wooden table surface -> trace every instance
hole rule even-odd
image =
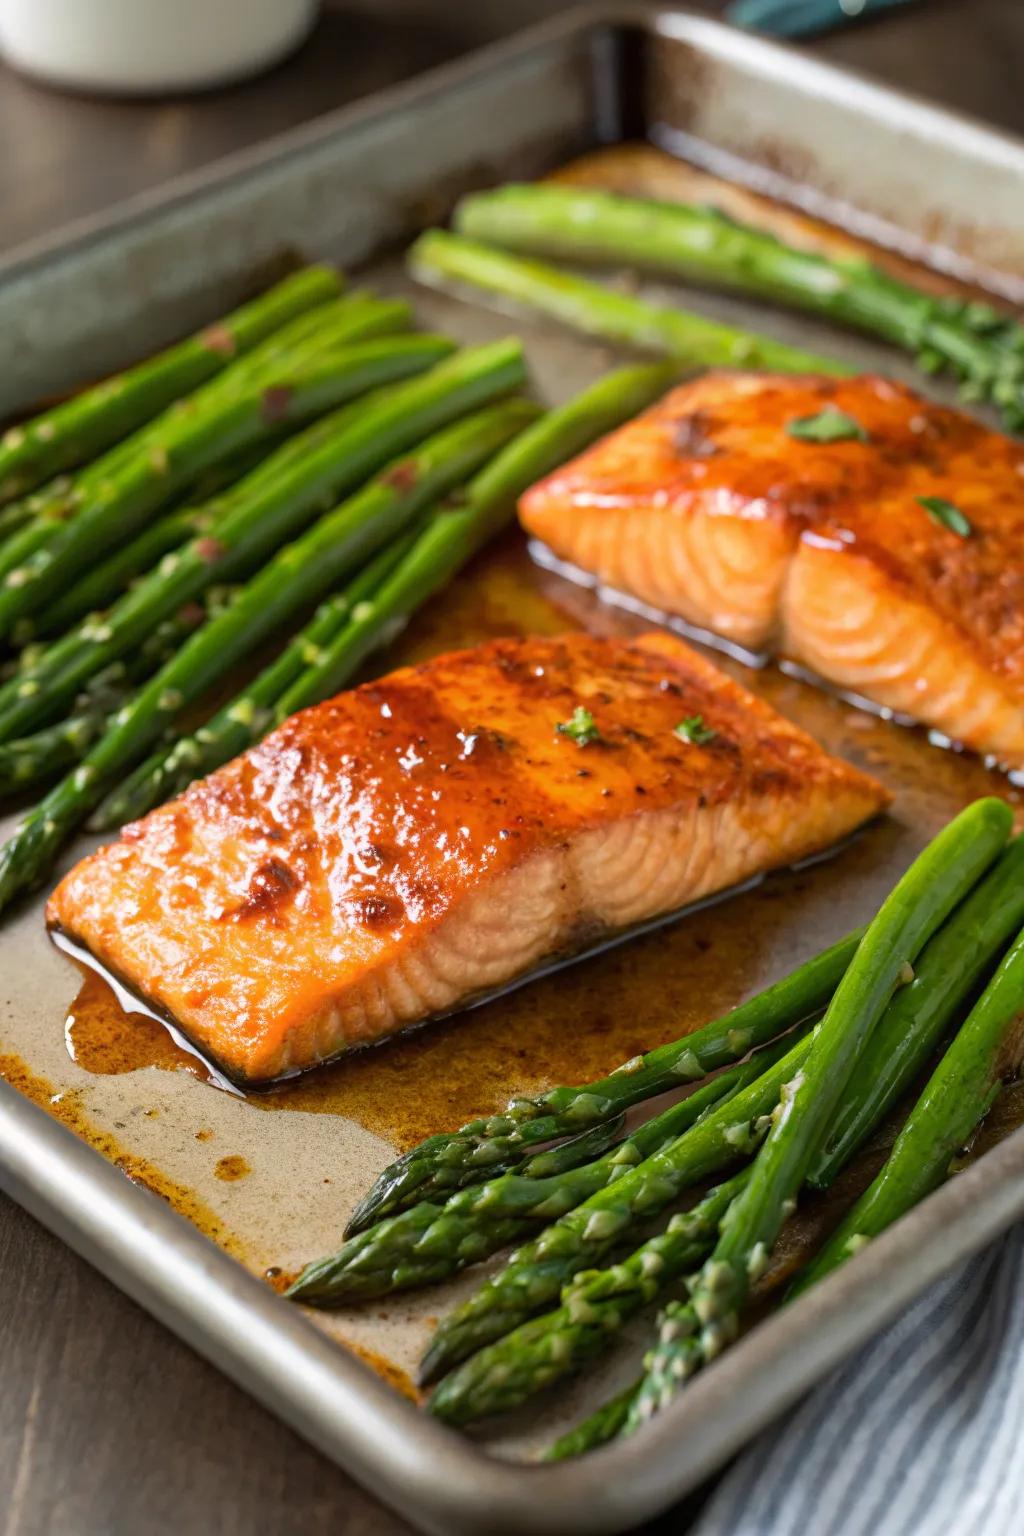
[[[410,1529],[149,1318],[16,1207],[0,1197],[0,1515],[4,1536],[142,1536],[301,1532],[337,1536],[404,1536]],[[0,68],[0,248],[7,248],[393,81],[430,66],[557,9],[552,0],[367,0],[361,5],[329,5],[313,38],[293,60],[259,81],[205,97],[147,103],[103,102],[51,93]],[[1024,7],[1019,0],[930,0],[882,20],[814,43],[818,53],[1024,134]],[[678,1510],[648,1529],[648,1536],[686,1528],[687,1510]]]

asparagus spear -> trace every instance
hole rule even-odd
[[[64,521],[62,512],[47,516],[33,517],[7,540],[0,551],[0,599],[11,575],[21,569],[31,559],[37,557],[46,546],[60,535]]]
[[[236,364],[216,381],[220,395],[239,394],[243,386],[272,377],[271,367],[328,356],[343,346],[408,330],[412,308],[403,301],[378,300],[362,294],[354,294],[305,314],[273,336],[244,359],[245,377],[238,379],[242,364]],[[139,575],[150,569],[164,554],[208,527],[212,508],[181,508],[165,515],[88,572],[40,612],[21,617],[11,634],[19,646],[38,636],[59,635],[86,616],[106,608]],[[194,501],[197,494],[205,499],[248,474],[272,449],[273,439],[235,454],[209,469],[189,491]],[[76,482],[78,503],[88,496],[89,476],[85,474]],[[56,497],[49,516],[62,516],[69,508]],[[134,453],[144,449],[144,439],[136,435]],[[179,409],[194,408],[194,399],[181,403]],[[203,398],[210,398],[214,386],[207,386]]]
[[[432,1136],[389,1165],[353,1213],[345,1235],[359,1232],[381,1217],[441,1191],[486,1179],[492,1167],[525,1146],[553,1139],[704,1075],[740,1057],[823,1008],[853,958],[863,930],[858,930],[740,1006],[698,1030],[620,1066],[607,1077],[580,1087],[557,1087],[536,1098],[513,1100],[505,1113],[472,1122],[455,1132]]]
[[[680,309],[660,307],[529,258],[518,257],[468,239],[434,229],[421,236],[411,248],[409,258],[413,275],[428,285],[440,286],[447,281],[466,283],[539,312],[584,333],[608,341],[666,353],[693,364],[710,367],[731,366],[771,369],[785,372],[843,374],[854,371],[837,361],[811,354],[757,333],[742,331]]]
[[[678,373],[673,365],[658,364],[622,369],[608,375],[561,408],[552,411],[515,440],[484,469],[468,488],[463,505],[440,507],[402,563],[369,605],[363,605],[317,663],[308,669],[278,703],[278,719],[330,695],[344,685],[369,651],[386,642],[417,608],[442,587],[511,516],[516,498],[536,479],[639,410],[663,392]]]
[[[454,220],[459,231],[471,239],[530,254],[562,256],[575,261],[621,262],[726,287],[784,303],[876,335],[917,357],[932,372],[937,365],[951,368],[973,393],[1007,407],[1007,424],[1017,431],[1024,422],[1024,331],[1009,316],[1001,317],[987,305],[928,295],[888,275],[862,257],[834,259],[789,246],[771,234],[737,222],[710,207],[646,200],[598,190],[542,184],[504,187],[468,197],[460,203]]]
[[[0,593],[0,634],[7,634],[21,616],[35,610],[76,577],[80,568],[139,527],[148,513],[182,490],[198,473],[243,448],[277,433],[285,424],[308,421],[384,382],[411,376],[434,362],[449,345],[440,338],[418,336],[387,338],[351,345],[325,358],[282,369],[278,375],[239,392],[225,394],[188,413],[168,413],[163,430],[149,441],[146,452],[129,456],[74,517],[6,574]],[[29,544],[37,531],[29,526],[11,542]]]
[[[30,736],[0,745],[0,795],[19,794],[63,772],[78,762],[107,729],[112,710],[99,705],[89,708],[80,708],[67,718]]]
[[[194,391],[177,400],[111,448],[75,472],[61,474],[25,498],[24,504],[35,514],[70,517],[90,492],[128,459],[161,441],[168,423],[271,380],[287,365],[309,362],[351,343],[411,330],[413,317],[411,305],[401,300],[380,298],[368,291],[356,291],[330,300],[296,316]]]
[[[794,1297],[842,1263],[940,1185],[949,1174],[952,1158],[968,1144],[1001,1090],[1003,1074],[1016,1073],[1020,1062],[1020,1032],[1024,1008],[1024,931],[1017,936],[989,984],[953,1040],[911,1112],[881,1172],[845,1218],[822,1250],[797,1278],[789,1294]]]
[[[430,1412],[448,1423],[461,1425],[516,1408],[532,1396],[606,1351],[614,1335],[673,1279],[692,1270],[705,1259],[713,1247],[724,1215],[749,1178],[749,1169],[745,1169],[704,1196],[691,1210],[674,1215],[663,1232],[652,1238],[626,1260],[608,1269],[579,1274],[563,1289],[561,1304],[556,1310],[522,1324],[506,1336],[480,1350],[444,1379],[431,1400]]]
[[[207,615],[201,606],[193,603],[172,619],[166,620],[148,637],[128,663],[121,659],[91,679],[67,718],[30,736],[0,745],[0,793],[21,793],[42,780],[50,779],[81,760],[89,749],[109,728],[114,714],[130,695],[132,688],[163,664]]]
[[[764,1136],[784,1085],[802,1068],[814,1036],[803,1033],[793,1044],[784,1039],[785,1054],[747,1086],[708,1112],[690,1129],[578,1205],[513,1254],[507,1265],[441,1322],[423,1360],[420,1379],[434,1381],[460,1361],[554,1303],[563,1285],[582,1269],[592,1267],[614,1247],[628,1240],[640,1225],[658,1214],[687,1188],[753,1153]]]
[[[425,532],[387,596],[388,603],[361,608],[346,642],[347,667],[352,670],[375,645],[382,643],[400,621],[449,577],[510,512],[513,497],[538,475],[660,394],[675,375],[668,365],[650,365],[617,371],[526,433],[495,461],[494,472],[485,469],[465,507],[445,510]],[[343,425],[353,425],[356,417],[389,405],[380,390],[318,424],[276,451],[256,481],[247,481],[228,497],[201,511],[223,517],[257,488],[264,497],[293,494],[294,475],[305,476],[307,465],[336,438]],[[38,724],[44,703],[54,704],[54,688],[70,658],[79,666],[87,665],[96,640],[86,631],[51,649],[15,688],[0,689],[0,720],[6,706],[20,708],[19,732]],[[153,605],[152,583],[126,605],[134,612]],[[99,630],[120,628],[113,616]],[[128,621],[121,604],[115,618]]]
[[[634,1382],[557,1440],[549,1449],[543,1460],[560,1461],[584,1455],[617,1438],[625,1425],[632,1404],[639,1389],[639,1382]]]
[[[340,1266],[348,1262],[341,1253],[308,1266],[286,1294],[292,1299],[313,1306],[330,1308],[345,1300],[364,1299],[411,1286],[435,1283],[517,1240],[536,1224],[528,1208],[517,1214],[497,1215],[485,1223],[469,1224],[453,1243],[438,1252],[431,1229],[444,1214],[442,1208],[424,1204],[393,1219],[403,1223],[402,1242],[406,1257],[397,1257],[383,1282],[380,1273],[354,1273]],[[573,1170],[603,1155],[622,1129],[623,1116],[608,1125],[592,1128],[557,1148],[535,1154],[522,1166],[523,1182],[528,1185],[531,1177],[546,1187],[557,1183]],[[355,1247],[371,1234],[365,1234],[348,1246],[350,1256],[358,1262]],[[420,1237],[424,1238],[424,1251],[418,1251]]]
[[[379,553],[342,592],[324,602],[310,621],[271,664],[193,734],[157,750],[107,796],[89,822],[92,830],[109,831],[146,814],[149,810],[241,752],[269,726],[275,704],[286,687],[313,661],[321,648],[344,624],[347,617],[359,604],[371,600],[383,581],[410,549],[420,529],[416,525]]]
[[[0,509],[0,554],[8,540],[32,520],[34,514],[32,509],[25,500],[18,500]]]
[[[710,1108],[740,1092],[780,1056],[789,1042],[769,1046],[748,1061],[723,1073],[644,1124],[597,1160],[543,1178],[534,1165],[549,1156],[546,1152],[528,1161],[518,1173],[507,1173],[484,1184],[458,1191],[441,1207],[425,1201],[352,1237],[339,1252],[308,1266],[289,1290],[289,1297],[321,1306],[334,1306],[353,1297],[377,1296],[438,1280],[497,1250],[506,1239],[498,1233],[509,1219],[547,1222],[572,1210],[597,1191],[606,1188],[699,1121]]]
[[[86,683],[68,717],[34,734],[0,745],[0,793],[22,793],[45,780],[54,779],[81,759],[110,727],[117,713],[140,683],[168,661],[194,630],[221,610],[220,592],[204,604],[185,604],[181,611],[158,625],[129,659],[114,662]],[[231,588],[225,588],[223,601],[230,601]]]
[[[466,351],[442,364],[423,377],[390,389],[385,395],[345,406],[285,445],[224,498],[210,532],[169,556],[97,624],[88,623],[50,648],[34,668],[0,688],[0,742],[47,724],[80,688],[85,679],[128,650],[160,619],[217,581],[230,580],[252,568],[305,526],[311,517],[399,451],[456,414],[517,385],[523,378],[522,352],[517,342],[501,342]]]
[[[0,908],[45,874],[64,841],[85,819],[120,773],[131,767],[162,734],[173,718],[301,607],[314,600],[347,569],[370,554],[430,499],[460,480],[522,424],[527,409],[522,401],[510,401],[474,416],[427,441],[411,458],[394,465],[278,555],[240,594],[224,615],[187,643],[117,716],[113,726],[74,772],[57,786],[23,822],[0,852]],[[490,352],[488,371],[481,376],[479,356],[475,372],[452,381],[430,401],[430,415],[451,418],[469,395],[495,394],[508,384],[510,355],[505,348]],[[401,421],[400,432],[412,433],[416,416],[410,409]]]
[[[410,331],[414,320],[412,307],[407,301],[380,297],[367,290],[356,290],[302,315],[272,334],[243,359],[226,370],[200,392],[202,399],[211,399],[247,388],[278,372],[281,364],[300,359],[307,361],[356,342]],[[188,412],[196,395],[177,402],[174,408],[179,413]],[[146,431],[153,432],[158,424],[154,421]]]
[[[202,507],[178,508],[160,518],[104,560],[86,571],[79,580],[62,593],[38,615],[18,624],[13,638],[20,644],[26,644],[38,636],[60,635],[89,616],[100,614],[137,578],[152,569],[163,556],[191,539],[210,530],[213,514]]]
[[[990,871],[925,947],[916,963],[914,981],[898,990],[864,1049],[853,1083],[835,1112],[827,1138],[816,1153],[806,1181],[813,1187],[826,1188],[877,1124],[911,1086],[1008,943],[1024,921],[1024,837],[1015,838]]]
[[[247,352],[298,313],[329,300],[340,290],[340,275],[325,267],[310,267],[290,277],[249,304],[191,338],[7,432],[0,441],[0,501],[12,500],[65,469],[80,463],[132,431],[170,403],[225,368],[232,359]]]
[[[217,443],[217,431],[232,432],[232,417],[246,419],[246,403],[259,403],[263,388],[272,407],[256,432],[253,442],[265,450],[289,428],[288,413],[280,411],[280,380],[288,373],[315,373],[318,363],[333,364],[336,352],[347,343],[402,329],[408,317],[407,306],[348,299],[322,306],[315,315],[303,315],[296,324],[307,328],[315,318],[321,322],[314,336],[303,336],[292,346],[282,340],[294,327],[287,327],[205,387],[160,415],[156,420],[72,477],[63,477],[27,502],[34,516],[0,551],[0,610],[7,587],[30,584],[37,597],[36,577],[47,577],[48,565],[66,543],[85,536],[64,527],[86,510],[94,520],[105,509],[108,524],[118,516],[135,522],[170,495],[170,457],[176,431],[194,432],[199,422],[210,422],[214,455],[199,477],[200,482],[214,479],[253,452],[252,442],[235,451]],[[11,627],[11,636],[19,643],[39,632],[50,611],[40,612],[38,604]],[[183,454],[175,452],[175,478],[186,485],[191,478]]]
[[[275,385],[285,372],[328,359],[343,346],[409,329],[411,307],[400,301],[383,301],[358,293],[319,306],[281,328],[199,390],[168,408],[151,422],[73,476],[62,475],[21,504],[32,514],[26,526],[0,550],[0,577],[14,576],[17,583],[47,559],[64,526],[85,508],[108,501],[114,484],[140,494],[148,489],[155,495],[161,486],[153,468],[168,458],[168,443],[177,428],[194,426],[197,420],[215,418],[241,397]],[[242,452],[217,456],[200,477],[200,482],[218,478],[246,455]],[[22,616],[12,630],[15,640],[31,631],[39,610]],[[266,448],[288,428],[284,421],[277,428],[260,434],[260,443]]]
[[[861,1052],[901,978],[930,937],[997,856],[1013,822],[1007,803],[990,798],[975,801],[932,841],[894,888],[868,929],[829,1006],[801,1069],[784,1084],[779,1106],[748,1183],[731,1208],[713,1252],[692,1282],[690,1301],[670,1304],[663,1312],[656,1343],[645,1361],[645,1377],[627,1418],[627,1434],[666,1406],[689,1379],[734,1339],[751,1282],[763,1271],[786,1214],[797,1194]]]

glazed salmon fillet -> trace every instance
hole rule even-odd
[[[846,692],[918,722],[1012,769],[1024,766],[1024,447],[958,411],[928,403],[908,388],[870,375],[851,379],[714,373],[674,389],[656,406],[532,488],[519,504],[522,524],[557,554],[608,584],[749,650],[785,657]],[[787,428],[828,409],[850,417],[861,435],[831,442],[801,441]],[[921,497],[947,504],[926,510]]]
[[[138,823],[72,870],[49,901],[48,921],[83,945],[135,991],[169,1015],[202,1050],[237,1080],[273,1080],[453,1008],[605,935],[824,849],[885,806],[888,795],[875,781],[835,758],[673,636],[658,633],[627,642],[587,637],[498,641],[401,670],[296,715],[256,747]],[[690,742],[674,727],[698,716],[709,739]],[[575,720],[576,737],[557,728]]]

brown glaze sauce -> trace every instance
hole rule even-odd
[[[427,1394],[419,1390],[409,1374],[395,1365],[386,1357],[342,1337],[339,1342],[350,1352],[370,1368],[394,1389],[414,1403],[419,1404],[425,1401]]]
[[[83,1070],[96,1075],[117,1075],[150,1066],[185,1071],[206,1080],[208,1075],[202,1061],[178,1045],[168,1028],[146,1015],[124,1012],[107,981],[97,973],[81,966],[82,983],[65,1019],[65,1038],[69,1054]]]
[[[214,1168],[214,1174],[217,1179],[223,1182],[235,1182],[245,1178],[251,1172],[251,1168],[246,1159],[239,1154],[230,1154],[219,1159]]]
[[[191,1189],[173,1180],[145,1159],[126,1151],[114,1136],[97,1125],[83,1110],[74,1091],[59,1093],[43,1078],[31,1072],[16,1054],[0,1054],[0,1076],[19,1092],[57,1119],[118,1167],[129,1179],[159,1196],[190,1221],[205,1235],[234,1257],[244,1258],[242,1246],[220,1219]]]

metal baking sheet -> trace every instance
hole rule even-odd
[[[870,717],[770,667],[755,674],[728,657],[721,664],[839,753],[879,774],[897,794],[893,813],[827,862],[766,880],[760,887],[422,1036],[334,1082],[354,1083],[349,1113],[312,1087],[285,1112],[216,1089],[183,1071],[98,1072],[68,1053],[62,1028],[79,980],[43,934],[40,902],[27,904],[0,933],[0,1178],[5,1188],[162,1320],[423,1529],[439,1533],[618,1532],[655,1513],[697,1483],[939,1273],[1024,1213],[1024,1131],[997,1138],[1021,1113],[994,1126],[984,1156],[816,1291],[754,1329],[643,1435],[573,1465],[532,1467],[523,1458],[611,1390],[636,1363],[628,1347],[530,1412],[472,1440],[444,1430],[394,1389],[412,1368],[434,1316],[475,1283],[475,1275],[443,1289],[315,1320],[282,1301],[263,1280],[266,1270],[290,1271],[336,1242],[348,1207],[391,1154],[395,1128],[357,1088],[390,1060],[397,1081],[411,1061],[462,1065],[444,1117],[453,1122],[545,1079],[544,1042],[572,1020],[574,1054],[598,1070],[623,1056],[610,1022],[631,1014],[641,1044],[676,1034],[737,1001],[867,916],[924,841],[969,798],[994,790],[1016,802],[1019,792],[974,761],[931,748],[922,735]],[[595,13],[560,22],[312,126],[9,260],[0,267],[0,337],[8,364],[0,388],[2,411],[125,362],[215,314],[291,253],[334,258],[392,292],[413,294],[421,320],[472,342],[512,330],[510,319],[460,299],[413,290],[394,251],[465,188],[549,171],[598,146],[643,138],[703,167],[1008,298],[1024,298],[1024,149],[1011,140],[783,50],[679,12]],[[377,663],[381,667],[488,634],[573,627],[632,633],[643,621],[531,562],[514,535],[486,556]],[[608,350],[517,317],[539,394],[562,399],[610,364]],[[686,304],[910,376],[884,349],[741,301],[687,292]],[[669,980],[650,1003],[640,983],[655,965]]]

